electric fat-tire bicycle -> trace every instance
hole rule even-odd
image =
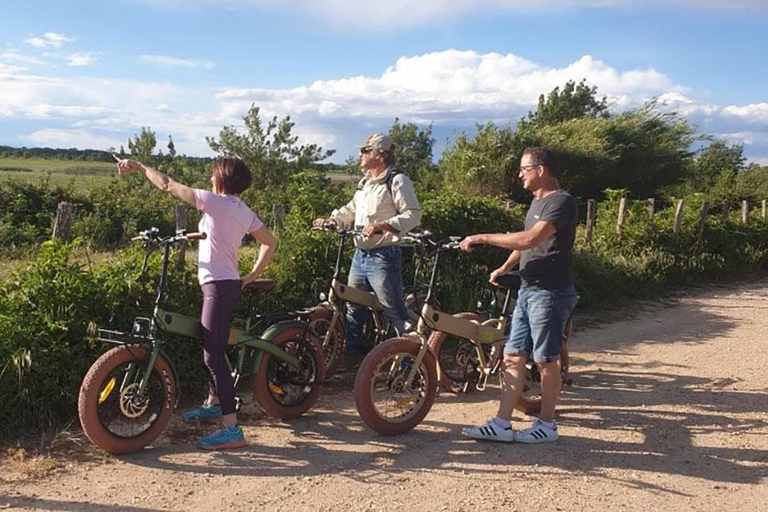
[[[168,270],[171,248],[186,241],[204,239],[206,234],[179,231],[173,236],[161,237],[157,229],[152,227],[135,238],[146,247],[142,276],[146,273],[148,257],[155,249],[162,249],[162,262],[154,308],[151,317],[136,317],[131,332],[97,329],[97,339],[117,346],[109,350],[96,360],[85,376],[80,389],[78,407],[80,420],[87,437],[96,445],[108,452],[118,454],[140,450],[154,441],[168,424],[178,399],[178,376],[169,357],[163,351],[165,335],[176,335],[202,340],[202,329],[199,319],[170,312],[165,309]],[[251,376],[253,390],[258,402],[267,413],[281,419],[295,418],[307,411],[317,399],[325,369],[320,343],[309,328],[310,311],[300,311],[267,316],[252,316],[250,310],[246,318],[232,324],[238,327],[230,330],[227,361],[236,385],[243,376]],[[247,285],[250,290],[269,290],[275,285],[273,280],[261,279]]]
[[[496,343],[481,343],[442,331],[435,331],[428,337],[428,342],[438,361],[440,373],[440,388],[445,391],[484,391],[491,376],[498,375],[503,363],[503,341]],[[488,307],[485,311],[481,311],[482,304],[478,303],[478,311],[458,313],[454,317],[496,328],[503,332],[505,341],[509,333],[511,317],[516,295],[520,285],[519,272],[515,271],[497,277],[498,286],[503,292],[503,300],[498,295],[497,290],[492,290]],[[526,364],[525,384],[515,408],[526,414],[535,415],[541,412],[541,376],[537,366],[530,358]],[[563,334],[563,342],[559,355],[559,364],[563,383],[568,383],[569,359],[568,345],[573,325],[573,315],[567,321]]]
[[[363,336],[369,345],[374,345],[390,336],[390,327],[382,306],[374,293],[349,286],[343,278],[341,266],[346,241],[351,237],[362,234],[361,229],[339,229],[331,223],[321,227],[314,227],[313,230],[337,233],[339,238],[334,273],[327,296],[321,296],[321,303],[313,308],[311,328],[322,342],[326,370],[325,379],[330,378],[334,373],[344,351],[346,342],[344,321],[346,317],[343,303],[352,303],[364,306],[368,311],[363,329]],[[418,267],[414,274],[413,290],[404,297],[404,302],[412,322],[417,322],[420,308],[427,293],[419,288],[416,282]],[[412,239],[420,243],[420,238]]]
[[[426,300],[422,308],[416,331],[381,342],[364,359],[357,373],[355,384],[355,399],[358,412],[365,423],[374,430],[385,435],[395,435],[407,432],[420,423],[430,410],[438,393],[442,370],[433,346],[440,348],[445,339],[439,340],[443,335],[452,336],[466,341],[471,345],[462,350],[460,358],[470,358],[478,375],[475,385],[480,384],[484,388],[489,375],[498,372],[502,359],[502,350],[505,337],[506,313],[514,286],[509,286],[500,318],[485,321],[473,314],[452,315],[438,310],[434,301],[440,257],[444,251],[459,249],[460,237],[451,237],[443,241],[431,244],[433,265]],[[531,414],[540,410],[540,395],[531,384],[540,379],[536,366],[528,364],[526,386],[530,386],[515,406],[522,411]],[[567,345],[564,343],[565,363],[567,370]],[[471,367],[466,361],[460,361],[459,366]]]

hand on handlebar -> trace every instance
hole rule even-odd
[[[489,278],[489,282],[493,285],[499,287],[503,287],[498,281],[498,277],[509,272],[502,267],[500,267],[491,272]]]
[[[312,227],[319,228],[334,229],[338,226],[335,220],[331,218],[318,218],[312,221]]]
[[[385,223],[371,223],[366,225],[362,229],[362,235],[365,237],[369,237],[375,234],[383,234],[385,230]]]
[[[466,237],[460,242],[459,246],[462,250],[466,252],[470,252],[474,249],[474,245],[482,244],[482,242],[479,235],[471,235]]]

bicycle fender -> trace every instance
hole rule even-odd
[[[179,390],[180,390],[179,374],[176,367],[174,363],[165,351],[160,350],[159,355],[163,357],[168,363],[172,371],[175,383],[175,389],[177,390],[175,404],[174,402],[173,406],[174,411],[177,407],[178,403],[180,394]]]
[[[271,343],[279,333],[288,328],[292,328],[296,327],[304,330],[307,326],[306,322],[294,320],[286,320],[284,321],[278,322],[268,327],[259,337],[259,343],[267,342]],[[253,365],[252,374],[256,374],[261,364],[262,354],[262,350],[257,350],[254,358]],[[282,350],[276,347],[268,346],[270,348],[270,352],[279,357]]]
[[[306,322],[295,320],[286,320],[274,324],[268,327],[259,337],[260,339],[268,341],[272,341],[276,336],[280,332],[286,329],[286,328],[297,327],[303,330],[308,327],[307,326]]]

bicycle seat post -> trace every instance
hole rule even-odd
[[[254,290],[249,290],[246,310],[245,325],[246,330],[250,330],[251,324],[252,313],[254,308],[254,302],[257,302],[256,291]]]

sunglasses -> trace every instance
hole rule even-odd
[[[373,151],[373,148],[369,147],[363,147],[365,148],[360,148],[360,154],[367,154]]]
[[[519,174],[524,174],[531,170],[536,168],[540,166],[542,164],[533,164],[535,165],[521,166],[519,169]]]

